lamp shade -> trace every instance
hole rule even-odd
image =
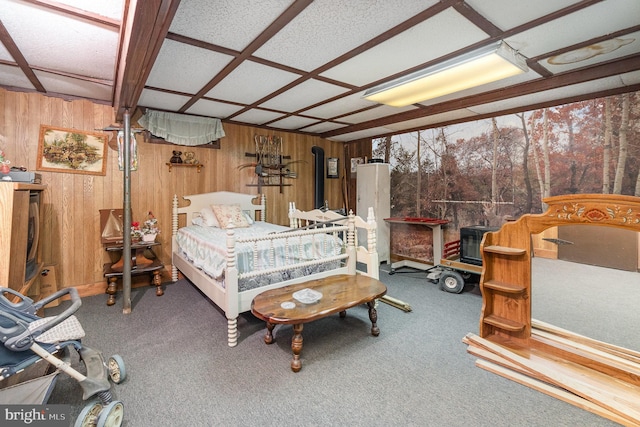
[[[367,90],[363,97],[372,101],[392,106],[401,107],[435,98],[517,75],[528,71],[525,59],[504,42],[499,42],[461,56],[410,74]]]

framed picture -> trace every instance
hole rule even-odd
[[[339,178],[339,159],[337,158],[327,158],[327,178]]]
[[[106,134],[73,129],[60,128],[41,124],[40,130],[36,169],[42,171],[99,175],[106,175],[107,145],[107,138]]]
[[[357,166],[358,164],[362,164],[364,163],[364,159],[361,157],[357,157],[355,158],[351,158],[351,175],[355,175],[357,171]]]

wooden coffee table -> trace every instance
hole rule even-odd
[[[266,344],[274,343],[273,330],[276,324],[292,324],[294,333],[291,346],[293,353],[291,364],[292,371],[297,372],[301,369],[300,355],[303,343],[302,332],[304,324],[330,315],[339,312],[341,317],[346,317],[346,310],[360,304],[368,304],[369,316],[372,323],[371,332],[372,336],[378,336],[380,331],[377,325],[377,312],[375,308],[375,300],[385,295],[387,290],[385,285],[376,279],[358,274],[356,275],[337,275],[266,291],[256,296],[252,302],[251,312],[257,317],[266,322],[267,330],[264,339]],[[300,302],[293,298],[293,293],[307,288],[322,293],[322,298],[316,302],[307,304]]]

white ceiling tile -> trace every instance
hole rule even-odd
[[[232,60],[231,56],[166,39],[163,43],[157,59],[148,78],[146,85],[191,94],[195,94]]]
[[[533,1],[529,0],[466,0],[467,4],[490,21],[503,30],[507,30],[532,21],[543,16],[579,2],[576,0],[537,0]]]
[[[358,86],[362,86],[379,80],[407,69],[435,59],[471,44],[487,38],[487,34],[472,24],[455,10],[449,8],[433,17],[339,65],[321,73],[322,76],[346,82]],[[442,36],[447,33],[447,37]],[[456,29],[453,33],[452,28]]]
[[[311,105],[340,94],[346,92],[346,88],[341,87],[326,83],[318,80],[310,79],[271,99],[260,105],[261,107],[284,111],[296,111],[305,107]]]
[[[417,108],[412,105],[403,107],[393,107],[385,105],[379,105],[378,107],[347,116],[340,117],[339,120],[350,123],[359,123],[359,122],[371,120],[396,114],[407,111],[414,110]]]
[[[5,86],[10,86],[22,88],[35,89],[28,79],[22,72],[19,67],[15,66],[0,64],[0,85]]]
[[[600,62],[620,58],[629,55],[640,53],[640,32],[636,32],[628,35],[622,36],[592,45],[587,47],[556,56],[540,61],[542,66],[555,74],[596,64]]]
[[[123,8],[124,0],[101,0],[97,1],[77,0],[56,0],[57,3],[68,5],[78,9],[90,12],[113,19],[121,20],[123,15]]]
[[[437,3],[435,0],[352,0],[348,1],[320,0],[314,2],[303,11],[286,27],[254,53],[256,56],[307,71],[313,70],[361,45],[370,39],[408,19],[415,14]]]
[[[467,109],[461,109],[443,113],[437,114],[411,120],[391,124],[385,126],[388,128],[398,132],[407,129],[418,128],[424,126],[425,128],[435,123],[442,121],[446,121],[463,119],[473,117],[477,115],[477,113]]]
[[[300,75],[267,66],[251,61],[245,61],[228,76],[206,94],[207,97],[238,102],[242,103],[251,104],[274,92],[280,88],[296,80]]]
[[[218,0],[213,3],[209,0],[181,0],[180,4],[170,27],[170,31],[182,35],[239,51],[243,50],[281,14],[294,1],[290,0]]]
[[[485,104],[469,107],[469,109],[479,114],[488,114],[495,111],[518,108],[523,106],[551,101],[558,99],[574,97],[609,89],[615,88],[620,86],[621,80],[620,76],[613,76],[611,77],[563,87],[517,97]]]
[[[617,30],[638,25],[640,14],[640,0],[605,0],[561,19],[557,19],[524,32],[512,36],[505,39],[511,47],[519,51],[525,56],[530,58],[554,51],[565,46],[569,46],[611,33]]]
[[[112,89],[111,85],[106,85],[59,75],[40,71],[35,71],[38,80],[47,88],[47,92],[64,94],[104,101],[110,101],[112,96]]]
[[[283,116],[283,114],[259,109],[251,109],[232,118],[231,120],[250,123],[253,124],[261,124],[269,122]]]
[[[309,125],[313,123],[317,122],[317,120],[296,116],[290,116],[275,122],[269,123],[269,127],[270,126],[281,128],[294,130],[292,129],[298,129]]]
[[[625,86],[635,85],[636,84],[640,84],[640,71],[633,71],[635,72],[626,73],[619,76],[622,82]]]
[[[118,46],[118,29],[94,25],[87,21],[74,18],[23,2],[5,0],[0,2],[0,15],[5,26],[16,44],[30,65],[94,78],[113,79],[115,58]],[[25,21],[32,25],[24,25]],[[72,56],[64,55],[69,52]]]
[[[160,109],[172,111],[178,111],[189,99],[188,97],[169,93],[146,89],[143,89],[138,105],[145,107],[149,107],[155,109]]]
[[[343,115],[351,111],[369,107],[371,106],[371,101],[362,98],[364,91],[351,95],[339,99],[304,111],[305,115],[327,119]]]
[[[186,113],[218,118],[225,118],[233,114],[243,108],[243,107],[236,105],[201,99],[196,102],[188,109],[187,108]]]
[[[336,123],[328,122],[323,122],[300,129],[303,131],[308,132],[318,133],[322,133],[345,127],[346,125]]]
[[[394,130],[389,128],[383,127],[378,127],[340,135],[329,137],[328,140],[343,142],[347,142],[365,138],[370,138],[381,134],[385,134],[394,132]]]

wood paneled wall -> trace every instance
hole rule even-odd
[[[123,203],[123,175],[117,164],[117,152],[109,149],[106,176],[45,172],[40,172],[48,187],[44,194],[45,225],[41,235],[42,260],[48,265],[57,265],[58,287],[78,286],[103,283],[103,264],[110,260],[100,241],[99,209],[121,208]],[[157,239],[163,244],[157,252],[166,265],[170,265],[171,221],[171,205],[174,194],[184,195],[223,190],[258,194],[258,187],[247,187],[257,180],[252,168],[239,169],[240,165],[253,162],[245,153],[255,153],[254,134],[271,134],[264,129],[224,123],[226,137],[221,138],[221,149],[189,148],[203,166],[199,174],[195,168],[173,168],[170,173],[167,164],[174,150],[186,151],[186,147],[145,143],[140,135],[138,141],[139,169],[132,173],[131,192],[133,220],[143,221],[148,210],[156,215],[162,232]],[[90,131],[94,131],[115,124],[112,107],[83,100],[65,100],[36,93],[16,92],[0,88],[0,149],[4,150],[12,166],[23,166],[35,172],[40,124]],[[298,179],[286,179],[287,186],[280,193],[280,187],[263,187],[267,200],[267,221],[288,225],[287,211],[289,202],[294,201],[299,209],[308,210],[314,208],[314,156],[311,150],[314,145],[324,148],[325,157],[339,157],[341,166],[340,179],[325,179],[325,198],[333,209],[343,207],[343,144],[315,137],[276,131],[283,139],[283,154],[290,156],[292,161],[304,161],[290,166],[298,175]]]

